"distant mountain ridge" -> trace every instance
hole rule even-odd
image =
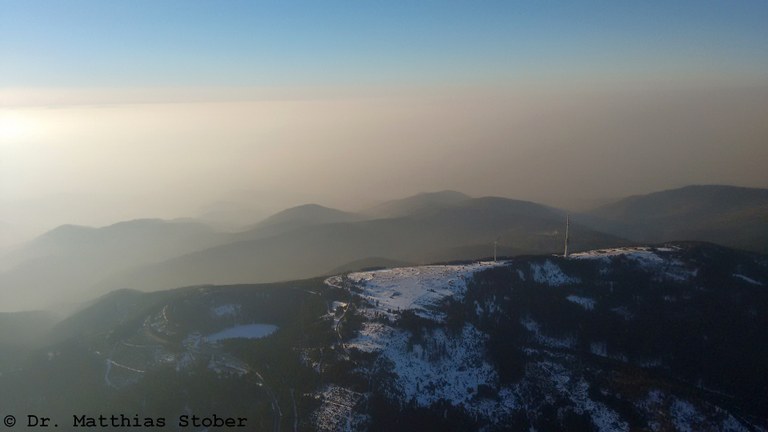
[[[640,242],[655,242],[677,240],[695,240],[708,241],[733,247],[768,253],[768,189],[715,185],[695,185],[643,195],[629,197],[593,210],[587,214],[598,219],[589,226]]]
[[[306,204],[287,209],[279,212],[253,225],[240,235],[238,239],[254,239],[266,237],[283,233],[309,226],[333,223],[358,221],[364,219],[363,216],[356,214],[322,206],[317,204]]]
[[[85,299],[90,287],[114,273],[136,266],[157,262],[229,241],[229,235],[216,232],[206,225],[197,222],[169,221],[154,219],[141,219],[118,223],[100,228],[66,225],[54,229],[10,252],[3,256],[3,271],[0,275],[0,304],[36,309],[59,303],[76,303]]]
[[[388,218],[410,216],[417,215],[423,211],[428,211],[453,206],[461,203],[472,198],[460,192],[448,190],[438,192],[422,193],[410,197],[388,201],[365,210],[361,213],[369,217],[378,218]]]
[[[241,232],[221,232],[194,220],[165,221],[148,219],[123,222],[100,228],[63,225],[4,255],[0,264],[0,304],[8,310],[42,307],[42,303],[77,303],[117,288],[151,290],[206,283],[239,283],[268,282],[310,277],[360,265],[422,264],[493,256],[493,242],[498,240],[496,254],[511,256],[535,253],[560,253],[563,249],[566,211],[526,201],[495,197],[472,198],[457,191],[442,191],[389,201],[356,214],[313,204],[294,207],[277,213]],[[768,251],[768,190],[727,186],[693,186],[623,199],[582,214],[571,214],[571,251],[640,243],[680,240],[702,240],[753,251]]]
[[[423,263],[478,258],[477,253],[492,257],[494,240],[498,238],[502,246],[524,253],[549,253],[562,251],[565,215],[562,211],[530,202],[490,197],[464,200],[457,204],[446,206],[441,202],[430,208],[421,204],[415,213],[408,216],[307,226],[270,237],[243,240],[195,252],[160,263],[132,270],[105,282],[100,291],[121,287],[152,290],[204,283],[228,284],[254,282],[270,282],[317,276],[363,258],[378,257],[393,261]],[[574,223],[571,228],[574,234],[572,246],[575,250],[601,246],[620,246],[628,243],[617,237],[603,234]]]

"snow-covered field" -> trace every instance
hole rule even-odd
[[[666,247],[656,248],[641,246],[639,247],[623,247],[617,248],[599,249],[569,254],[569,258],[580,259],[600,259],[608,262],[610,257],[619,256],[626,256],[633,259],[657,262],[661,260],[655,252],[672,252],[680,249],[676,247]]]
[[[328,278],[325,283],[332,287],[349,290],[351,310],[366,318],[355,337],[340,344],[346,350],[358,350],[374,356],[363,356],[371,362],[358,364],[356,370],[368,378],[370,392],[378,392],[403,405],[430,407],[443,401],[463,409],[466,414],[489,424],[503,424],[519,412],[542,412],[553,404],[560,403],[577,416],[587,415],[595,431],[627,431],[631,428],[615,408],[590,394],[591,373],[572,366],[577,358],[577,333],[552,336],[530,315],[523,316],[519,322],[528,332],[527,344],[521,351],[527,358],[521,377],[514,383],[502,382],[496,367],[487,358],[490,337],[477,322],[464,322],[462,327],[447,330],[445,313],[441,307],[448,298],[464,299],[468,284],[476,272],[508,263],[482,262],[465,265],[440,265],[400,268],[363,272]],[[571,260],[597,260],[601,274],[610,274],[616,261],[650,273],[654,279],[676,282],[690,281],[699,274],[695,263],[686,264],[676,257],[679,248],[627,247],[571,254]],[[667,419],[678,430],[745,430],[735,418],[726,414],[716,419],[705,419],[702,414],[713,409],[660,392],[651,392],[635,406],[650,419]],[[323,404],[314,415],[320,430],[352,430],[365,425],[366,419],[355,407],[370,394],[353,392],[330,385],[314,396]],[[514,267],[520,281],[533,280],[539,284],[554,287],[582,283],[578,277],[567,274],[554,257]],[[590,291],[569,290],[564,293],[566,300],[589,312],[608,305],[608,301],[584,295]],[[597,340],[589,343],[590,354],[628,364],[626,354],[610,352],[608,342]],[[434,323],[409,330],[395,323],[406,309]],[[476,317],[484,317],[497,305],[491,301],[474,301]],[[636,319],[634,314],[624,305],[609,309],[626,320]],[[732,277],[755,286],[763,283],[737,271]],[[331,316],[337,309],[347,311],[347,303],[337,301],[329,304]],[[659,367],[661,360],[649,358],[642,367]],[[663,424],[653,420],[648,423],[651,430],[662,430]],[[674,301],[678,297],[669,296],[668,301]],[[334,315],[334,324],[341,320]]]
[[[623,248],[602,249],[571,254],[568,258],[575,259],[584,259],[599,260],[606,264],[610,264],[611,260],[620,257],[628,259],[635,263],[637,266],[647,271],[653,271],[658,274],[660,279],[682,282],[687,281],[694,277],[698,274],[698,269],[686,267],[681,261],[674,259],[669,259],[661,256],[660,253],[664,254],[677,251],[680,248],[672,247],[662,247],[658,248],[648,247],[621,247]]]
[[[482,385],[497,388],[498,377],[493,366],[487,363],[484,358],[487,336],[470,324],[466,324],[456,335],[447,333],[445,329],[423,330],[420,340],[415,340],[410,332],[381,322],[367,321],[357,337],[346,343],[347,348],[379,354],[369,372],[373,375],[382,373],[393,378],[385,390],[396,400],[412,401],[418,406],[426,407],[443,399],[454,405],[460,405],[481,416],[501,408],[504,404],[488,404],[486,399],[477,399],[478,389]],[[398,311],[412,310],[421,317],[442,323],[446,318],[438,306],[449,297],[461,298],[465,295],[468,281],[475,272],[505,264],[501,262],[481,262],[464,265],[440,265],[401,268],[353,273],[348,276],[350,282],[362,292],[358,294],[368,303],[362,310],[367,316],[382,315],[394,318]]]
[[[481,262],[464,265],[438,265],[418,267],[407,267],[364,272],[351,273],[348,278],[359,288],[363,290],[362,296],[379,312],[391,314],[400,311],[411,309],[418,315],[427,318],[440,321],[444,318],[434,307],[449,296],[461,298],[466,291],[466,282],[475,272],[503,264],[502,262]]]

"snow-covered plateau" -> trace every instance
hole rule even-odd
[[[366,388],[355,388],[356,400],[365,401],[378,394],[400,409],[444,410],[443,418],[452,410],[471,420],[478,430],[503,430],[509,424],[527,425],[529,431],[569,426],[578,429],[604,431],[653,430],[767,430],[757,422],[736,417],[711,400],[680,385],[660,385],[654,374],[674,369],[668,360],[676,353],[636,347],[622,335],[640,332],[635,323],[644,320],[657,297],[670,311],[652,331],[664,331],[664,322],[680,320],[672,309],[708,289],[701,275],[702,262],[683,255],[683,247],[672,245],[660,247],[627,247],[575,253],[568,257],[549,257],[456,265],[436,265],[358,272],[327,279],[326,285],[348,290],[351,302],[332,303],[332,309],[340,308],[363,319],[352,335],[338,344],[346,358],[361,358],[353,372],[369,384]],[[315,414],[320,418],[332,418],[341,406],[352,420],[319,430],[351,430],[343,424],[365,425],[367,401],[349,405],[348,393],[324,390],[315,396],[326,402]],[[734,271],[732,278],[749,286],[761,286],[763,281]],[[700,378],[692,388],[703,388],[707,380]],[[346,394],[334,405],[332,393]],[[334,324],[343,327],[345,321],[336,317]],[[636,380],[631,390],[626,387],[628,380]],[[623,286],[646,291],[630,291]]]

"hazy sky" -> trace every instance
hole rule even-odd
[[[557,2],[553,1],[194,1],[120,0],[0,1],[0,222],[9,227],[47,227],[62,223],[105,224],[122,218],[193,216],[214,201],[240,201],[265,210],[309,200],[353,210],[377,201],[428,190],[455,189],[475,195],[502,195],[559,205],[697,183],[722,183],[768,188],[768,1]]]

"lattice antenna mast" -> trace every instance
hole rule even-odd
[[[494,248],[493,261],[496,262],[497,260],[497,246],[499,239],[499,237],[497,237],[494,241]]]
[[[563,255],[566,259],[568,256],[569,234],[569,232],[570,218],[568,214],[566,220],[565,240],[564,247],[564,253]]]

